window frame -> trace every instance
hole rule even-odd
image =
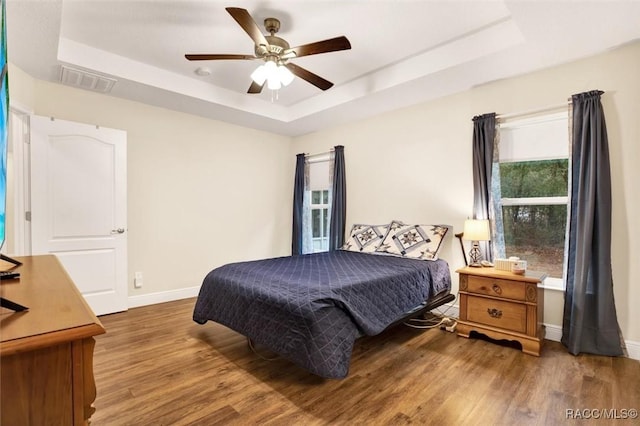
[[[511,119],[502,123],[498,122],[497,127],[497,131],[500,138],[502,129],[515,129],[528,126],[562,120],[566,122],[567,126],[567,155],[558,156],[552,155],[545,155],[527,156],[519,158],[513,158],[503,161],[498,160],[498,164],[512,163],[530,161],[538,161],[564,159],[568,160],[567,192],[567,196],[531,197],[514,198],[510,197],[501,198],[495,205],[502,212],[502,208],[506,206],[545,205],[565,205],[567,209],[566,226],[564,240],[563,267],[563,273],[561,278],[553,277],[547,277],[540,285],[542,288],[561,291],[565,291],[566,287],[566,269],[569,233],[571,166],[570,140],[569,127],[569,114],[568,110],[562,110],[564,111],[548,113],[530,118]],[[491,220],[496,228],[494,232],[502,232],[502,237],[504,240],[504,229],[498,230],[496,224],[495,220]]]
[[[325,252],[329,250],[329,217],[330,213],[329,194],[329,189],[316,189],[309,191],[310,199],[310,208],[311,232],[312,253]],[[313,213],[314,209],[320,211],[320,237],[313,237]],[[313,192],[320,192],[320,204],[313,203]],[[320,241],[321,250],[315,250],[315,242]],[[326,210],[326,217],[323,217],[323,211]],[[327,202],[325,204],[324,201],[326,195]],[[326,219],[326,228],[324,225]]]

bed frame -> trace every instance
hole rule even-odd
[[[445,293],[443,292],[430,300],[425,302],[425,304],[418,307],[410,313],[404,317],[397,320],[389,325],[385,330],[385,331],[398,325],[406,322],[414,318],[417,318],[434,309],[452,301],[456,299],[455,295],[449,292]]]

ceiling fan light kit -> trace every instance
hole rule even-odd
[[[186,59],[191,61],[210,60],[253,60],[260,59],[264,61],[251,75],[252,83],[248,91],[251,95],[261,93],[265,83],[270,90],[277,91],[283,86],[288,86],[296,76],[314,85],[322,90],[326,90],[333,86],[331,82],[301,67],[289,62],[290,59],[299,57],[350,49],[351,47],[349,40],[343,36],[303,45],[291,48],[287,41],[275,35],[280,28],[280,21],[275,18],[268,18],[264,20],[265,27],[270,35],[264,35],[246,9],[227,7],[227,11],[251,38],[254,42],[254,56],[238,54],[185,54]]]
[[[263,86],[266,80],[269,89],[274,90],[278,90],[283,86],[287,86],[294,80],[294,75],[283,65],[276,65],[275,61],[269,60],[264,64],[259,66],[251,75],[252,80],[259,85]]]

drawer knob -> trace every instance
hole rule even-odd
[[[502,314],[502,311],[494,308],[488,308],[487,311],[489,315],[493,318],[501,318]]]
[[[500,286],[499,285],[494,283],[492,287],[493,291],[497,294],[500,295],[502,294],[502,290]]]

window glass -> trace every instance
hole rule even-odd
[[[500,174],[502,198],[543,197],[566,196],[568,192],[568,159],[556,159],[554,160],[528,161],[521,162],[505,163],[500,163]]]
[[[312,209],[311,214],[312,212],[312,234],[313,238],[319,238],[321,235],[321,220],[320,213],[321,215],[321,210],[317,209]]]
[[[526,261],[528,269],[545,272],[551,277],[562,278],[567,212],[567,205],[516,205],[504,206],[502,210],[506,257],[517,256]]]
[[[327,208],[323,208],[322,211],[323,222],[322,229],[323,230],[322,235],[324,238],[328,237],[328,210]]]

